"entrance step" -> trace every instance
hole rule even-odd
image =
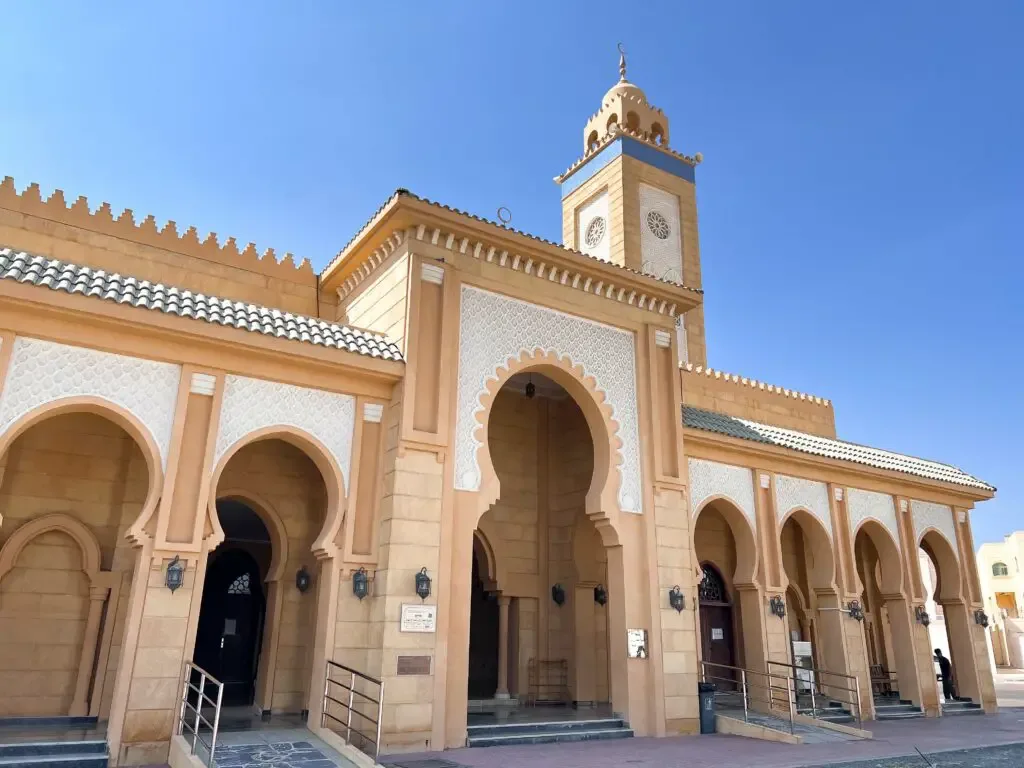
[[[887,720],[896,720],[920,718],[924,718],[924,713],[921,708],[909,702],[890,703],[880,704],[876,702],[875,708],[876,714],[876,719],[880,721]]]
[[[467,747],[478,747],[569,742],[629,738],[635,735],[622,718],[597,718],[599,719],[558,720],[531,722],[517,722],[502,724],[472,725],[467,727]]]
[[[855,722],[855,718],[850,710],[846,708],[839,702],[830,702],[825,706],[820,706],[815,710],[798,710],[799,713],[816,719],[834,723],[843,724]]]
[[[982,707],[978,704],[974,703],[972,699],[967,698],[949,702],[942,703],[942,714],[955,716],[960,715],[977,715],[984,714]]]
[[[0,768],[108,768],[108,751],[105,734],[94,718],[0,718]]]

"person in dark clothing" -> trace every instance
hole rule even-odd
[[[951,701],[955,699],[953,691],[952,676],[952,669],[950,660],[943,655],[940,649],[934,649],[934,661],[938,663],[940,668],[940,678],[942,682],[944,700]]]

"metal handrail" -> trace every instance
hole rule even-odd
[[[768,705],[769,711],[776,711],[776,705],[780,700],[779,696],[784,696],[791,734],[795,731],[796,701],[792,687],[793,681],[791,676],[773,674],[770,670],[765,672],[712,662],[701,661],[702,682],[717,681],[739,686],[743,705],[744,721],[748,723],[751,703],[759,703]],[[785,681],[784,686],[777,685],[775,681]],[[722,697],[727,696],[729,692],[722,692]],[[740,679],[736,680],[737,671]]]
[[[208,752],[207,759],[203,761],[209,768],[214,766],[214,756],[217,740],[224,688],[223,683],[192,662],[186,660],[182,676],[182,686],[181,703],[176,733],[187,739],[186,730],[191,734],[190,754],[195,756],[197,742],[203,744]],[[204,704],[208,704],[214,708],[212,724],[202,713]],[[210,730],[211,739],[208,744],[200,734],[202,724]],[[206,695],[207,684],[216,687],[216,699]],[[198,687],[191,682],[194,674],[199,674],[199,683]],[[195,696],[195,706],[189,700],[191,691]]]
[[[384,696],[384,683],[347,666],[328,660],[326,664],[325,682],[321,716],[321,727],[328,728],[328,718],[344,727],[346,733],[345,740],[350,743],[353,731],[359,736],[361,741],[359,748],[372,757],[375,762],[379,756]],[[353,707],[357,696],[376,707],[376,719]],[[376,733],[370,735],[352,725],[353,714],[367,720]],[[377,686],[377,698],[356,689],[357,679]],[[344,720],[328,712],[329,703],[342,707],[347,713]],[[347,700],[332,695],[332,684],[347,693]],[[340,671],[348,676],[347,685],[345,681],[332,678],[332,670]],[[372,745],[372,753],[365,749],[366,744]]]
[[[770,671],[772,667],[780,667],[790,671],[793,682],[794,703],[798,694],[797,681],[808,684],[811,702],[810,714],[814,719],[818,716],[817,696],[819,695],[849,706],[854,710],[859,727],[863,722],[860,687],[857,676],[834,672],[814,667],[804,667],[785,662],[769,660],[767,664]],[[825,677],[847,682],[849,685],[822,682]]]

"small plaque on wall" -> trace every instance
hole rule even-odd
[[[400,631],[405,632],[430,633],[436,632],[436,624],[437,606],[426,604],[402,604],[401,611]]]
[[[431,671],[431,656],[397,656],[397,675],[402,676],[430,675]]]
[[[627,632],[627,641],[628,657],[633,658],[644,659],[648,658],[648,634],[646,629],[629,629]]]

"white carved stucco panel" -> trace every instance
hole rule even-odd
[[[850,524],[851,532],[855,532],[864,520],[874,520],[881,524],[890,533],[897,548],[900,549],[900,539],[895,505],[892,495],[852,488],[848,488],[847,493],[847,507]]]
[[[796,508],[804,508],[820,521],[831,538],[832,532],[831,517],[827,486],[821,482],[777,474],[775,478],[775,489],[776,509],[778,520],[783,520],[789,512]]]
[[[738,507],[750,522],[752,530],[756,530],[756,520],[753,478],[753,472],[748,468],[700,459],[690,458],[688,462],[689,474],[691,516],[696,515],[701,506],[710,498],[724,495]]]
[[[647,184],[639,184],[639,204],[641,219],[638,223],[641,234],[642,271],[657,277],[682,282],[682,247],[679,198],[674,194]],[[653,213],[661,218],[665,227],[661,233],[663,237],[657,236],[648,223],[648,216]]]
[[[955,523],[952,510],[949,506],[930,502],[911,500],[911,509],[916,538],[919,544],[923,535],[929,528],[933,528],[940,532],[948,541],[955,555],[959,558]]]
[[[275,426],[289,426],[315,437],[331,455],[341,470],[346,494],[350,485],[349,477],[355,416],[355,398],[349,395],[233,375],[226,376],[215,451],[215,464],[219,463],[227,451],[240,440],[256,431]]]
[[[14,423],[39,406],[69,397],[96,397],[113,403],[131,414],[148,430],[160,453],[161,465],[166,469],[181,371],[179,365],[143,359],[19,336],[14,342],[8,371],[0,398],[0,434],[6,432]]]
[[[479,398],[486,393],[486,382],[494,379],[496,370],[526,352],[552,352],[583,368],[585,375],[595,378],[597,387],[604,393],[618,427],[617,437],[621,440],[618,469],[620,480],[618,503],[623,511],[642,513],[642,487],[636,386],[635,343],[633,333],[469,286],[463,286],[461,292],[458,391],[456,426],[455,487],[461,490],[479,491],[481,477],[477,456],[479,446],[477,414],[484,409]]]

